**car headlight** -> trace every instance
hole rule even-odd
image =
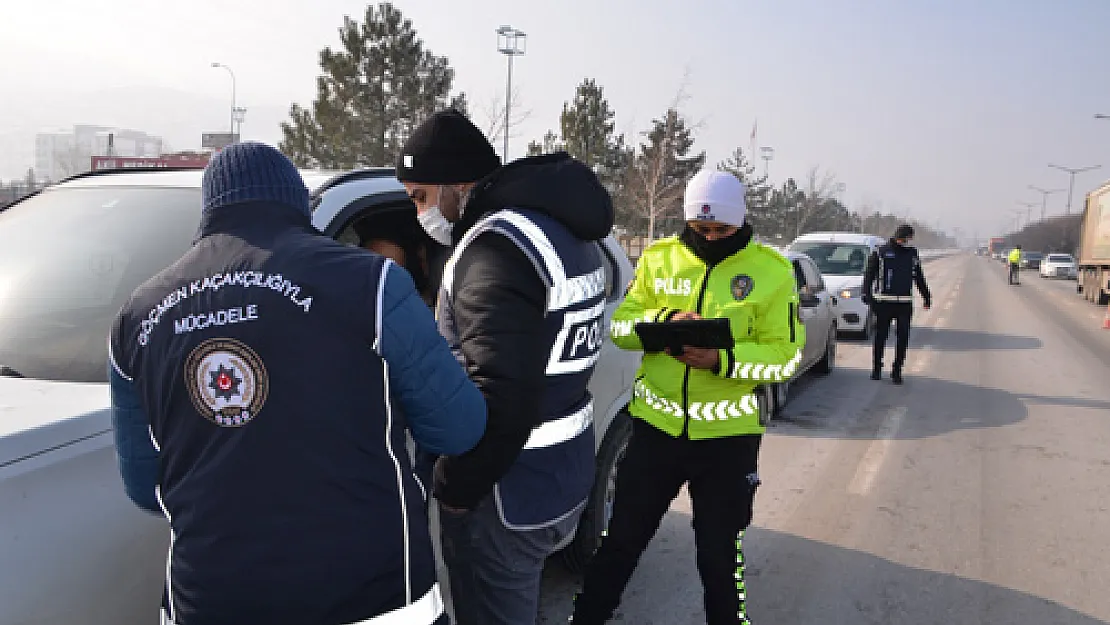
[[[862,287],[851,287],[853,288],[844,289],[838,294],[842,298],[847,299],[860,298],[862,291]]]

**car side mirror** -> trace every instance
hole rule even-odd
[[[819,306],[821,302],[820,298],[816,295],[811,293],[802,293],[799,300],[800,306],[804,308],[810,308]]]

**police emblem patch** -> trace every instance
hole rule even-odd
[[[195,407],[205,418],[222,427],[240,427],[247,424],[257,416],[267,398],[269,387],[268,374],[259,356],[247,345],[233,339],[209,339],[194,348],[187,359],[184,370],[185,382]]]
[[[731,282],[731,291],[735,300],[740,301],[744,299],[750,294],[754,287],[754,280],[749,276],[745,274],[741,274],[734,277]]]

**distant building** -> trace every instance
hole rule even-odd
[[[161,156],[163,139],[136,130],[90,125],[75,125],[72,130],[40,133],[36,135],[35,150],[35,176],[44,180],[55,181],[91,169],[92,156],[107,156],[153,158]]]

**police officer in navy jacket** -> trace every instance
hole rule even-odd
[[[486,411],[482,396],[457,363],[407,273],[385,257],[334,242],[311,227],[308,193],[294,165],[274,148],[258,143],[239,143],[221,151],[203,174],[203,216],[195,244],[182,258],[138,288],[118,316],[111,332],[109,374],[119,464],[127,493],[138,506],[163,513],[169,521],[171,541],[162,606],[162,624],[199,625],[265,623],[269,625],[446,624],[447,618],[436,579],[425,505],[426,487],[416,478],[405,446],[407,429],[422,448],[449,456],[470,451],[484,432]]]

